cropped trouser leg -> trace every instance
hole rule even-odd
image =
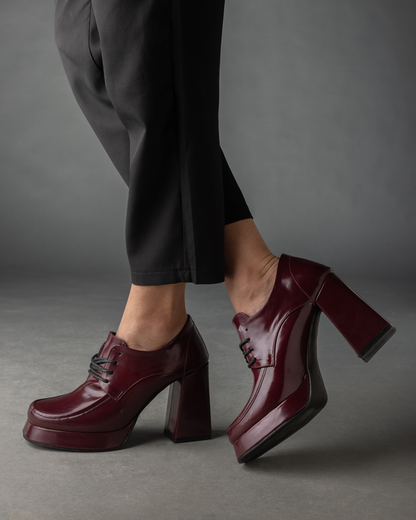
[[[129,188],[126,228],[126,242],[133,283],[139,285],[157,285],[181,282],[214,283],[224,281],[224,225],[252,216],[221,150],[218,137],[219,66],[224,0],[56,0],[56,40],[67,76],[77,101],[112,161]]]

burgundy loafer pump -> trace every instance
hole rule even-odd
[[[36,401],[29,407],[28,420],[23,430],[24,437],[30,442],[52,448],[79,451],[100,451],[120,448],[127,440],[141,411],[157,394],[170,385],[165,430],[166,435],[174,442],[183,442],[211,438],[211,430],[208,373],[208,353],[201,337],[192,320],[189,316],[188,321],[178,336],[162,349],[151,352],[130,349],[124,341],[118,338],[111,332],[99,352],[92,358],[88,378],[80,387],[66,395]]]
[[[394,333],[395,329],[382,317],[371,308],[337,277],[329,267],[304,259],[282,255],[279,261],[274,288],[265,306],[257,313],[250,317],[240,312],[233,319],[241,341],[240,347],[254,376],[253,390],[245,407],[228,429],[227,433],[236,453],[238,462],[244,463],[258,457],[284,440],[308,423],[326,404],[327,396],[317,361],[316,342],[319,317],[322,310],[364,361],[368,361]]]

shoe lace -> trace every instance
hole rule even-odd
[[[247,357],[253,350],[254,349],[250,347],[245,351],[244,352],[243,346],[247,344],[250,340],[250,338],[246,338],[248,339],[243,340],[239,345],[240,350],[242,351],[249,368],[256,362],[256,358],[254,356],[253,359],[249,362],[247,358]]]
[[[114,373],[113,370],[105,369],[100,365],[108,363],[113,365],[117,365],[117,361],[98,357],[98,354],[95,354],[91,359],[90,368],[87,372],[99,380],[105,383],[109,383],[109,379],[103,378],[99,372],[111,375]]]

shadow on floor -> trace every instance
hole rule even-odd
[[[339,442],[335,445],[328,446],[315,444],[310,447],[288,448],[279,451],[278,447],[259,458],[244,465],[246,471],[256,473],[285,473],[306,475],[310,472],[314,474],[320,473],[328,475],[332,473],[338,475],[340,471],[352,473],[363,471],[368,471],[368,468],[393,459],[401,459],[408,460],[416,455],[416,447],[415,443],[416,433],[416,428],[412,427],[404,429],[398,429],[383,436],[389,439],[383,442],[378,441],[375,433],[375,438],[349,440],[344,443]]]

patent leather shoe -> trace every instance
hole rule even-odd
[[[284,440],[304,426],[321,411],[327,401],[327,395],[318,364],[316,349],[318,324],[322,310],[344,336],[356,352],[364,361],[368,361],[394,333],[395,329],[336,276],[331,268],[305,259],[282,255],[279,262],[274,286],[268,301],[260,311],[250,317],[241,312],[233,318],[240,340],[240,347],[254,377],[252,393],[243,410],[226,431],[234,447],[238,462],[245,463],[260,456]]]
[[[50,448],[77,451],[100,451],[121,448],[126,442],[140,413],[158,393],[170,385],[166,418],[165,433],[173,442],[183,442],[210,438],[211,434],[208,370],[208,354],[203,341],[192,319],[188,316],[188,321],[178,336],[163,348],[155,351],[141,351],[130,349],[125,342],[110,332],[99,352],[92,358],[88,376],[85,382],[72,392],[61,396],[38,400],[31,404],[23,431],[24,437],[30,442]]]

